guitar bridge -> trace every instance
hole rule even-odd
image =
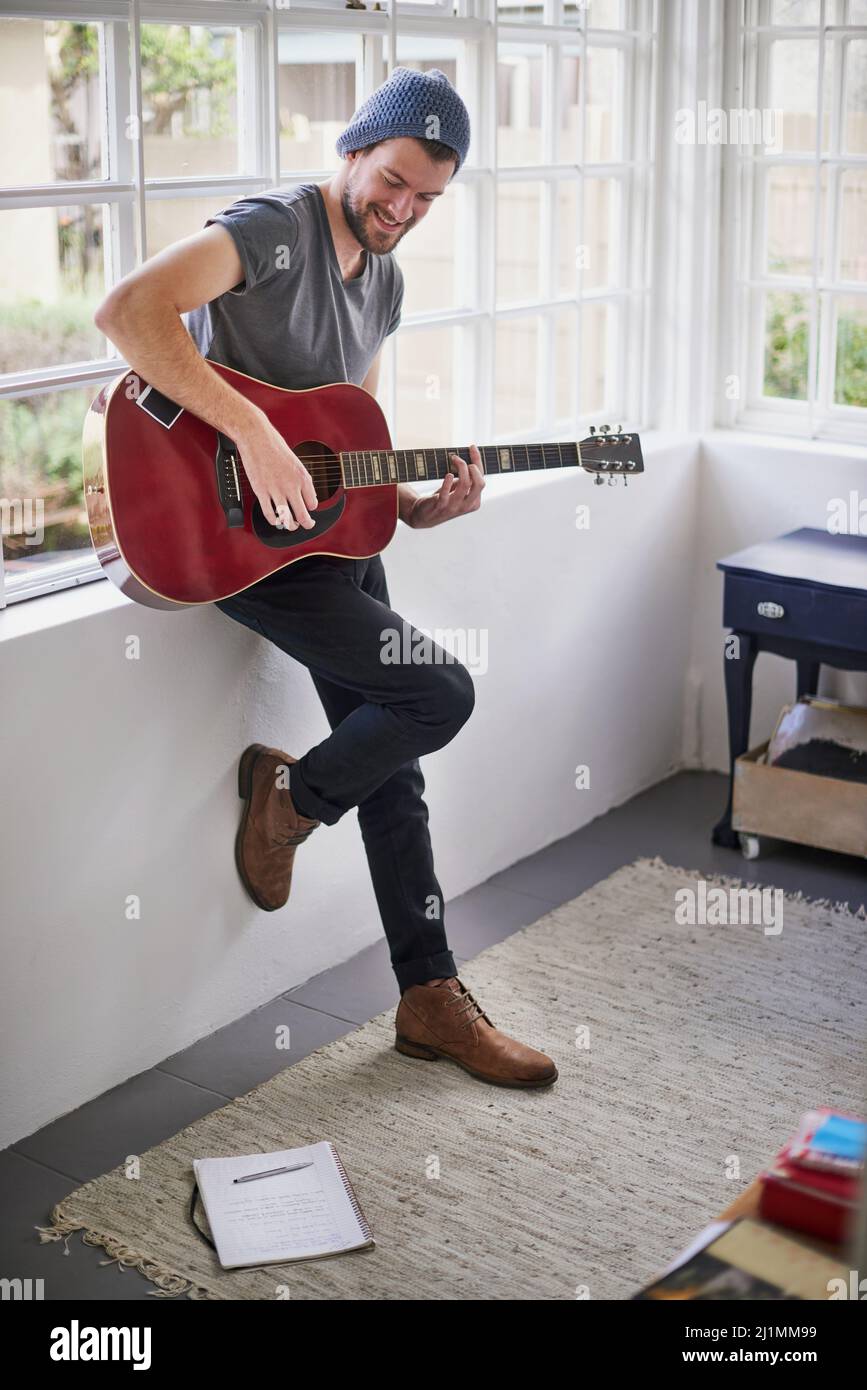
[[[237,451],[232,441],[218,431],[218,444],[215,462],[219,498],[229,528],[243,527],[244,519],[240,477],[240,463]]]

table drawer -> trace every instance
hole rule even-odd
[[[723,623],[738,630],[805,640],[857,650],[867,648],[867,593],[855,590],[820,588],[775,578],[725,572]]]

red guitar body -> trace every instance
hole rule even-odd
[[[320,554],[359,558],[379,553],[392,539],[398,519],[397,484],[343,488],[337,456],[342,451],[392,448],[384,412],[369,392],[349,382],[300,391],[278,388],[213,362],[208,365],[262,410],[311,472],[319,499],[314,529],[280,530],[262,526],[261,508],[239,464],[236,469],[243,509],[230,525],[217,483],[218,432],[186,409],[167,427],[137,404],[146,385],[131,370],[103,387],[89,409],[83,436],[84,491],[94,549],[109,577],[128,596],[151,607],[167,609],[207,603],[244,590],[275,571],[306,556]]]

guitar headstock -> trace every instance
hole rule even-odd
[[[624,433],[620,425],[614,432],[609,425],[603,425],[597,430],[595,426],[590,426],[590,435],[579,443],[580,461],[583,468],[594,475],[594,483],[601,485],[605,476],[613,484],[618,476],[626,477],[645,471],[639,436],[633,433]]]

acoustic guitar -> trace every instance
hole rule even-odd
[[[383,411],[371,393],[353,383],[336,383],[305,390],[281,389],[211,361],[222,378],[262,410],[311,473],[318,500],[313,529],[274,527],[267,519],[244,471],[242,456],[229,438],[128,371],[106,384],[89,407],[83,430],[83,482],[89,525],[95,552],[108,576],[130,598],[152,608],[173,609],[211,602],[240,592],[287,565],[314,554],[362,558],[381,552],[392,538],[398,521],[398,483],[441,479],[457,469],[449,456],[453,451],[468,460],[467,447],[393,449]],[[605,428],[578,443],[550,443],[479,447],[486,477],[576,466],[595,475],[596,484],[644,472],[639,436]]]

